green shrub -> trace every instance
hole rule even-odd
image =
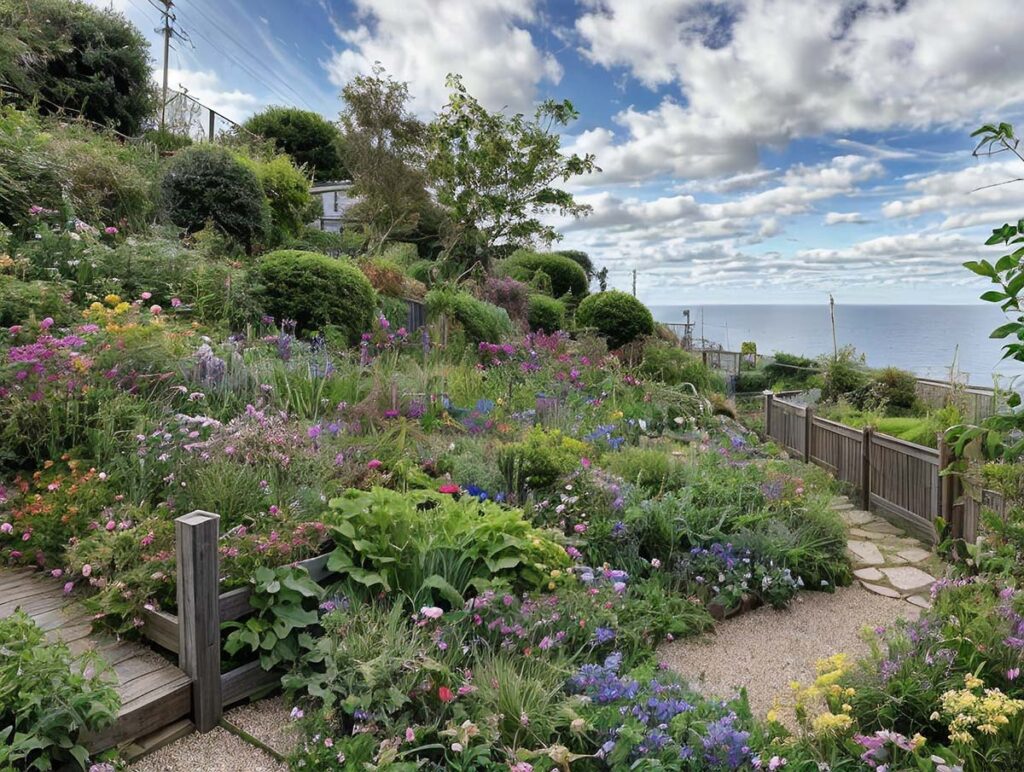
[[[172,152],[180,150],[193,144],[193,140],[188,135],[176,133],[166,128],[164,129],[150,129],[143,133],[144,138],[155,146],[159,152]]]
[[[149,45],[144,35],[118,12],[100,9],[76,0],[36,0],[28,4],[17,0],[0,0],[0,28],[4,35],[0,49],[0,83],[5,83],[5,96],[23,107],[36,104],[41,113],[54,113],[65,110],[102,126],[109,126],[132,137],[139,132],[145,120],[151,117],[157,104],[156,92],[150,76]]]
[[[750,371],[741,371],[737,377],[736,386],[736,391],[740,393],[755,392],[760,392],[770,388],[770,383],[766,373],[762,370],[752,370]]]
[[[551,293],[555,298],[570,294],[577,298],[581,298],[586,295],[588,287],[587,275],[582,267],[575,261],[558,253],[539,253],[526,250],[518,250],[502,264],[505,273],[514,279],[532,284],[537,274],[542,273],[550,279]]]
[[[835,357],[822,357],[823,385],[821,396],[822,402],[835,402],[842,398],[847,398],[859,405],[862,400],[863,392],[869,383],[869,377],[863,368],[863,356],[858,357],[854,349],[848,346],[840,349]]]
[[[298,164],[305,167],[313,177],[321,181],[335,181],[348,179],[349,175],[344,165],[340,151],[341,133],[336,125],[315,112],[289,107],[271,106],[247,119],[243,125],[245,129],[273,142],[278,150],[289,155]]]
[[[773,360],[765,366],[764,372],[770,386],[774,386],[783,380],[787,386],[799,387],[804,384],[820,370],[819,365],[816,361],[808,358],[790,354],[779,352],[774,354]]]
[[[299,331],[310,331],[326,325],[338,328],[350,344],[355,344],[362,333],[370,328],[376,303],[376,293],[362,272],[351,262],[314,253],[291,250],[281,250],[264,255],[258,267],[266,311],[280,320],[295,320]]]
[[[594,328],[608,339],[609,349],[617,349],[643,336],[652,334],[654,330],[654,319],[649,309],[633,296],[623,292],[612,290],[587,297],[581,303],[576,313],[576,323],[578,327],[589,327]]]
[[[5,328],[32,320],[40,321],[48,317],[53,318],[57,327],[70,325],[76,318],[75,309],[65,300],[65,295],[69,290],[59,283],[48,281],[38,281],[24,282],[8,276],[0,276],[0,327]]]
[[[383,257],[405,267],[408,267],[419,259],[417,245],[409,242],[391,242],[386,245],[383,251]]]
[[[723,389],[722,379],[706,367],[700,358],[675,345],[651,339],[645,345],[640,370],[642,374],[649,378],[653,378],[670,385],[691,384],[698,392],[706,392]]]
[[[917,378],[914,374],[894,367],[887,367],[877,372],[868,387],[865,404],[869,402],[875,405],[884,405],[888,408],[903,411],[908,411],[914,408],[917,400],[916,392]]]
[[[161,187],[163,207],[170,221],[192,234],[211,222],[220,230],[242,244],[248,250],[266,234],[270,219],[270,210],[257,174],[223,148],[205,144],[190,147],[182,151],[172,160],[165,173]]]
[[[474,343],[485,341],[495,342],[512,333],[511,320],[505,310],[475,298],[466,292],[448,287],[439,287],[428,292],[425,299],[429,317],[434,319],[442,315],[446,315],[461,326],[467,337]]]
[[[545,295],[537,294],[529,295],[527,317],[529,326],[531,331],[542,330],[549,333],[565,328],[565,305],[560,301]]]
[[[586,252],[575,250],[559,250],[558,253],[576,262],[584,271],[588,279],[594,276],[595,270],[592,260]]]
[[[506,490],[522,495],[528,490],[541,491],[551,489],[563,477],[579,467],[581,458],[586,455],[587,446],[578,440],[564,435],[558,430],[546,430],[541,427],[534,427],[527,434],[523,441],[504,445],[498,450],[497,463],[505,481]]]
[[[340,232],[325,231],[313,226],[307,226],[300,229],[299,233],[284,244],[283,248],[302,251],[317,252],[334,256],[344,255],[354,256],[361,253],[365,245],[365,237],[357,231],[347,229]]]
[[[0,729],[0,769],[50,769],[75,762],[84,770],[89,751],[77,741],[80,731],[96,731],[110,726],[117,718],[119,699],[113,686],[106,680],[105,665],[97,654],[89,652],[74,658],[64,641],[47,641],[43,630],[26,614],[20,610],[0,620]]]
[[[278,155],[268,159],[255,159],[242,155],[238,159],[254,172],[268,201],[271,217],[270,243],[276,245],[299,234],[307,223],[318,215],[317,206],[318,201],[310,193],[310,181],[304,173],[294,165],[288,156]]]
[[[412,278],[428,286],[429,287],[433,282],[433,270],[437,264],[432,260],[417,260],[408,266],[406,273]]]
[[[681,485],[682,465],[662,450],[655,449],[627,448],[609,456],[606,462],[608,469],[627,482],[634,484],[653,494],[661,493]]]
[[[351,490],[329,502],[330,509],[322,518],[331,530],[336,546],[328,562],[329,569],[340,573],[343,578],[376,594],[379,590],[398,593],[409,599],[414,608],[441,602],[459,608],[480,582],[506,580],[519,590],[536,589],[548,583],[550,570],[565,567],[569,562],[563,547],[529,523],[521,510],[504,508],[497,504],[472,497],[455,498],[450,495],[421,490],[403,493],[375,487],[372,491]]]

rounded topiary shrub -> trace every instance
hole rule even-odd
[[[512,324],[508,313],[503,309],[476,298],[467,292],[448,286],[441,286],[427,293],[425,300],[429,318],[436,319],[443,315],[460,326],[469,340],[475,343],[484,342],[497,342],[512,332]]]
[[[238,160],[226,149],[205,144],[187,148],[176,155],[168,167],[163,179],[161,188],[163,208],[170,221],[190,233],[199,231],[209,222],[250,250],[253,244],[266,234],[270,221],[270,210],[260,182],[255,172]]]
[[[292,250],[280,250],[266,254],[260,262],[258,268],[265,310],[279,321],[284,319],[295,320],[298,331],[308,331],[327,326],[336,327],[351,344],[355,344],[363,332],[369,330],[372,323],[377,302],[376,293],[360,269],[348,261],[315,253]]]
[[[577,298],[585,296],[588,290],[588,280],[584,269],[575,261],[558,253],[539,253],[526,250],[518,250],[504,262],[504,270],[510,277],[523,282],[531,283],[539,272],[545,274],[550,281],[552,296],[557,297],[570,294]]]
[[[587,297],[581,303],[576,312],[576,326],[594,328],[608,339],[609,348],[616,349],[642,336],[651,334],[654,329],[653,316],[647,307],[633,296],[623,292],[612,290]]]
[[[559,300],[540,294],[534,294],[529,296],[527,317],[530,330],[551,333],[564,328],[565,318],[565,305]]]

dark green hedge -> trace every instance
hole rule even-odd
[[[588,281],[584,269],[575,261],[558,253],[540,253],[523,250],[518,250],[504,262],[504,269],[510,277],[530,284],[540,271],[550,279],[551,293],[556,298],[568,294],[578,298],[585,296],[588,290]]]
[[[589,296],[582,301],[576,312],[576,323],[578,327],[594,328],[607,338],[609,348],[616,349],[640,337],[652,334],[654,329],[653,316],[647,307],[633,296],[623,292],[613,290]]]
[[[295,320],[298,331],[310,331],[326,326],[338,328],[351,345],[358,342],[362,333],[370,329],[377,304],[376,293],[362,272],[348,260],[295,250],[281,250],[265,254],[258,267],[265,310],[279,321],[286,319]]]

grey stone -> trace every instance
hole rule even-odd
[[[897,536],[904,536],[906,531],[886,521],[879,521],[879,522],[871,524],[870,529],[879,533],[887,534]]]
[[[908,566],[883,568],[883,572],[894,587],[906,592],[913,592],[930,586],[935,582],[935,578],[929,574],[915,567]]]
[[[875,518],[871,513],[861,510],[851,510],[841,512],[840,516],[847,525],[858,526],[872,522]]]
[[[918,563],[931,557],[931,553],[929,551],[916,547],[912,547],[899,551],[897,554],[911,563]]]
[[[880,565],[885,563],[885,560],[878,548],[875,544],[865,541],[852,540],[848,542],[848,547],[855,557],[855,562],[868,565]]]
[[[853,573],[856,578],[863,580],[875,582],[884,580],[885,576],[877,568],[871,567],[865,567],[867,568],[856,569]]]
[[[863,588],[875,594],[885,597],[897,599],[901,598],[901,594],[895,590],[885,586],[862,581],[861,584]]]
[[[906,598],[907,602],[922,609],[929,609],[933,606],[927,597],[920,595],[912,595]]]

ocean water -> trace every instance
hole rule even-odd
[[[1024,375],[1024,363],[1001,361],[1001,341],[989,338],[990,332],[1007,320],[998,308],[989,304],[966,305],[835,305],[837,343],[853,345],[872,367],[895,366],[911,371],[923,377],[947,378],[954,359],[973,385],[990,386],[995,381],[1007,388],[1011,377]],[[819,305],[745,305],[651,306],[657,321],[683,323],[683,308],[690,308],[695,340],[702,337],[720,344],[728,350],[738,350],[743,341],[756,341],[759,353],[768,354],[780,351],[812,357],[833,352],[829,306]],[[1023,376],[1015,385],[1018,389],[1024,382]]]

